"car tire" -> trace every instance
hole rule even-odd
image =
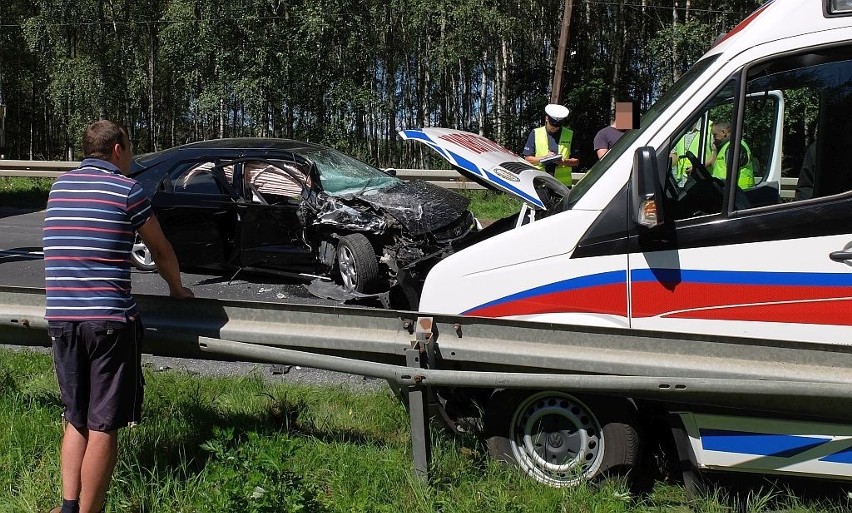
[[[337,247],[337,265],[341,282],[346,290],[362,293],[372,293],[377,290],[379,282],[379,271],[377,258],[374,250],[368,238],[362,234],[352,234],[340,238]]]
[[[133,266],[142,271],[153,271],[157,269],[156,263],[154,262],[150,251],[137,233],[135,236],[131,252],[131,262]]]
[[[591,397],[583,400],[561,391],[534,391],[500,390],[493,395],[485,414],[485,433],[488,450],[491,456],[502,462],[514,465],[538,481],[554,487],[573,487],[585,481],[593,481],[615,474],[626,474],[636,470],[640,462],[640,440],[636,409],[630,401],[624,399]]]

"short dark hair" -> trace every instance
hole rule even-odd
[[[83,141],[83,150],[86,158],[96,158],[108,160],[112,154],[113,144],[119,144],[122,149],[127,149],[127,145],[129,141],[128,135],[126,129],[118,123],[108,120],[99,120],[88,126],[84,134]]]

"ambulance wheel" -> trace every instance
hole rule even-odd
[[[142,271],[153,271],[157,269],[156,263],[154,262],[150,251],[142,240],[138,233],[136,234],[134,240],[131,252],[131,262],[133,266]]]
[[[485,414],[485,432],[489,454],[502,462],[515,465],[537,481],[556,487],[570,487],[585,481],[592,481],[613,474],[624,474],[637,467],[640,460],[640,438],[637,426],[637,413],[633,404],[625,399],[590,397],[582,399],[560,391],[531,392],[504,390],[493,394]]]

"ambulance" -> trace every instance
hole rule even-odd
[[[400,131],[401,138],[427,144],[471,180],[518,197],[525,205],[517,217],[496,222],[429,272],[420,297],[420,311],[541,323],[543,331],[550,326],[575,325],[675,334],[707,336],[753,341],[753,352],[771,347],[822,349],[838,355],[852,354],[852,3],[848,0],[774,0],[763,5],[723,37],[641,117],[640,127],[626,132],[617,143],[571,190],[494,142],[474,134],[439,127]],[[783,415],[734,409],[669,411],[676,420],[669,428],[685,435],[678,442],[682,458],[698,470],[735,471],[852,480],[852,428],[849,412],[826,411],[821,415]],[[565,462],[554,460],[568,425],[585,430],[576,419],[576,407],[600,421],[588,430],[595,443],[626,453],[624,433],[605,444],[596,438],[614,414],[602,399],[558,390],[510,394],[491,401],[510,402],[507,426],[492,427],[489,444],[539,480],[558,486],[576,483]],[[579,467],[588,478],[633,457],[595,454],[595,465]],[[677,153],[678,142],[697,128],[697,152]],[[781,191],[782,176],[797,180],[795,193]],[[641,417],[641,405],[629,399],[624,405]],[[557,428],[543,428],[547,415]]]

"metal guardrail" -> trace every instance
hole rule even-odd
[[[0,176],[17,177],[42,177],[55,178],[66,171],[79,167],[79,162],[49,161],[7,160],[0,160]],[[396,169],[398,177],[402,179],[419,179],[431,182],[448,188],[463,189],[485,189],[480,185],[469,180],[453,170]],[[575,177],[575,181],[584,175],[578,173]]]
[[[46,177],[55,178],[64,172],[75,168],[79,166],[79,162],[47,161],[11,160],[0,160],[0,176],[19,177]]]
[[[77,167],[80,162],[48,161],[9,160],[0,160],[0,176],[19,177],[46,177],[55,178],[64,172]],[[470,180],[453,170],[396,169],[398,178],[409,180],[416,179],[427,181],[446,188],[476,190],[485,188],[477,183]],[[784,177],[781,181],[781,198],[790,200],[794,197],[797,179]],[[574,184],[585,175],[584,173],[572,173]]]
[[[771,404],[779,411],[824,412],[825,403],[809,400],[793,401],[784,393],[771,394],[765,382],[799,382],[789,389],[814,385],[812,392],[844,401],[845,408],[831,410],[852,418],[852,348],[842,345],[727,338],[696,335],[656,333],[625,329],[561,325],[342,306],[330,306],[205,299],[177,300],[164,296],[136,295],[146,325],[145,352],[162,355],[207,358],[269,361],[267,349],[281,349],[405,367],[407,352],[425,315],[432,319],[428,338],[440,347],[441,368],[476,374],[479,378],[424,373],[425,384],[448,385],[454,382],[471,386],[521,386],[516,377],[502,375],[510,373],[542,374],[574,374],[642,377],[669,380],[649,389],[646,381],[597,382],[601,390],[647,395],[662,399],[707,402],[743,407]],[[48,345],[43,289],[0,286],[0,344]],[[728,389],[709,386],[713,379],[740,383],[765,381],[755,386],[753,396],[744,388],[736,396],[724,397]],[[229,340],[250,347],[259,353],[224,348]],[[681,382],[694,384],[678,389],[675,384]],[[592,380],[583,385],[594,391]]]

